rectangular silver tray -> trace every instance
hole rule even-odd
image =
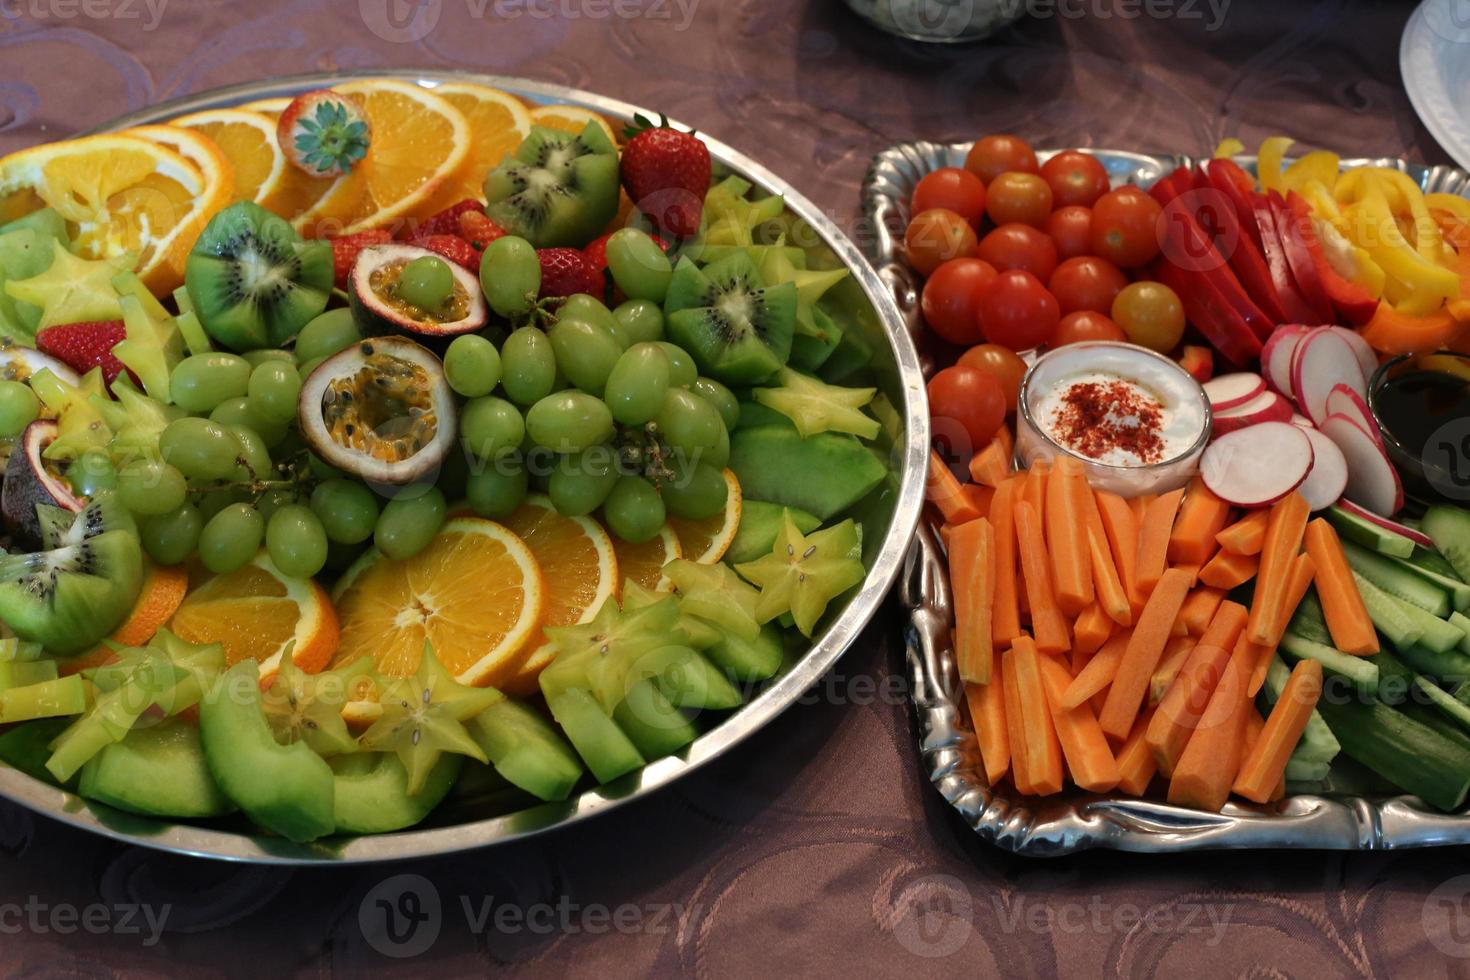
[[[981,838],[1012,852],[1037,857],[1059,856],[1096,847],[1141,852],[1260,848],[1301,848],[1343,850],[1397,849],[1470,843],[1470,811],[1448,815],[1425,807],[1416,797],[1296,794],[1268,807],[1231,801],[1220,814],[1117,794],[1092,795],[1076,791],[1046,799],[1023,797],[1007,786],[989,788],[981,775],[977,745],[953,657],[951,595],[943,552],[931,528],[921,525],[907,556],[900,596],[906,610],[905,649],[918,719],[920,762],[934,786]],[[880,277],[890,285],[911,335],[919,342],[923,331],[918,299],[921,282],[903,258],[901,244],[914,185],[925,174],[943,166],[960,166],[970,145],[914,142],[894,146],[873,158],[862,188],[863,209],[872,231],[864,246]],[[1194,159],[1183,155],[1149,155],[1091,148],[1115,183],[1147,184]],[[1431,167],[1388,158],[1343,161],[1344,167],[1368,164],[1400,169],[1427,190],[1470,196],[1470,174],[1448,166]],[[926,376],[935,367],[919,345]],[[1236,157],[1248,169],[1254,169],[1254,158]]]

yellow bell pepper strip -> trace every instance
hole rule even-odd
[[[1283,175],[1283,194],[1287,189],[1300,191],[1308,182],[1316,182],[1326,186],[1333,186],[1338,179],[1339,159],[1338,155],[1329,151],[1319,150],[1308,153],[1288,166]]]
[[[1383,197],[1406,239],[1412,239],[1413,246],[1420,255],[1431,262],[1442,263],[1447,257],[1436,225],[1429,215],[1429,208],[1421,188],[1405,173],[1390,168],[1376,167],[1360,167],[1344,175],[1336,185],[1335,192],[1339,201],[1359,202],[1377,194]]]
[[[1310,206],[1302,196],[1293,191],[1288,194],[1285,202],[1290,217],[1293,234],[1310,257],[1317,278],[1333,310],[1353,325],[1361,325],[1369,321],[1379,305],[1378,296],[1359,283],[1341,275],[1327,257],[1316,232],[1317,222],[1312,218]]]
[[[1381,267],[1368,255],[1367,251],[1347,240],[1334,224],[1314,214],[1313,227],[1325,257],[1334,270],[1341,276],[1359,285],[1375,298],[1380,298],[1383,294],[1386,276]]]
[[[1267,191],[1284,189],[1282,170],[1282,164],[1285,154],[1295,141],[1288,137],[1271,137],[1262,141],[1257,155],[1257,175],[1261,188]]]
[[[1245,145],[1238,138],[1230,137],[1220,141],[1213,153],[1213,159],[1228,159],[1245,152]]]
[[[1444,193],[1425,194],[1425,202],[1432,214],[1435,209],[1447,212],[1466,224],[1470,226],[1470,200],[1459,195]],[[1448,238],[1443,222],[1440,222],[1441,231]]]
[[[1438,263],[1425,258],[1406,241],[1391,213],[1384,193],[1370,191],[1360,200],[1345,209],[1350,239],[1367,250],[1372,259],[1381,266],[1387,276],[1398,281],[1413,291],[1419,305],[1429,302],[1428,297],[1437,297],[1440,301],[1460,296],[1459,278],[1453,271]],[[1427,298],[1418,300],[1421,293]]]
[[[1438,225],[1444,239],[1455,251],[1454,268],[1461,273],[1462,286],[1461,298],[1446,301],[1445,309],[1458,321],[1470,324],[1470,221],[1437,207],[1431,207],[1430,214]]]

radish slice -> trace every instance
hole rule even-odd
[[[1261,376],[1252,373],[1240,372],[1219,376],[1205,383],[1203,387],[1215,411],[1225,411],[1248,402],[1266,390],[1266,382]]]
[[[1292,424],[1308,429],[1312,429],[1316,428],[1314,424],[1311,420],[1297,413],[1293,413],[1288,421]]]
[[[1292,376],[1292,384],[1301,412],[1320,426],[1330,413],[1326,404],[1328,396],[1336,385],[1345,385],[1362,395],[1366,392],[1357,358],[1352,349],[1340,336],[1328,330],[1319,330],[1300,342],[1294,357]]]
[[[1329,329],[1346,341],[1353,350],[1358,359],[1366,383],[1377,369],[1378,365],[1377,354],[1368,342],[1354,329],[1338,326],[1334,326]]]
[[[1320,426],[1322,432],[1338,445],[1348,463],[1349,477],[1344,496],[1381,517],[1390,517],[1403,506],[1403,491],[1399,478],[1383,448],[1352,419],[1344,415],[1331,415]]]
[[[1434,545],[1432,540],[1421,531],[1371,512],[1347,499],[1338,501],[1338,505],[1342,510],[1385,529],[1390,532],[1409,539],[1421,547],[1432,549]]]
[[[1323,509],[1334,503],[1342,496],[1348,481],[1348,467],[1342,452],[1330,438],[1315,429],[1302,429],[1312,444],[1314,459],[1312,468],[1307,477],[1297,489],[1313,512]]]
[[[1285,422],[1268,422],[1242,429],[1219,438],[1208,446],[1201,457],[1200,471],[1204,484],[1220,498],[1236,506],[1259,507],[1271,504],[1295,490],[1307,477],[1313,465],[1313,448],[1305,430]]]
[[[1336,384],[1329,394],[1325,404],[1328,415],[1338,414],[1345,415],[1351,419],[1383,448],[1381,435],[1362,396],[1355,390],[1346,384]]]
[[[1216,413],[1213,418],[1213,435],[1218,436],[1266,422],[1284,422],[1292,416],[1291,405],[1286,399],[1274,392],[1264,391],[1248,402],[1227,411]]]
[[[1302,325],[1285,325],[1277,328],[1266,341],[1260,357],[1264,375],[1274,389],[1289,398],[1293,397],[1290,368],[1294,352],[1299,342],[1312,329]]]

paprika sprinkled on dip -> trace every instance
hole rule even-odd
[[[1027,372],[1019,392],[1017,453],[1026,466],[1064,454],[1082,459],[1092,485],[1129,497],[1181,487],[1196,472],[1198,459],[1208,439],[1212,419],[1208,399],[1200,384],[1172,360],[1139,346],[1113,342],[1090,342],[1067,345],[1042,355]]]

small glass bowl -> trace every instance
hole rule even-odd
[[[1040,356],[1024,375],[1019,391],[1016,453],[1019,464],[1027,468],[1038,460],[1050,460],[1065,454],[1081,461],[1091,486],[1127,497],[1166,491],[1185,485],[1198,469],[1199,459],[1210,438],[1212,414],[1208,397],[1196,379],[1171,359],[1138,345],[1106,341],[1095,341],[1065,345]],[[1200,433],[1188,448],[1173,457],[1150,464],[1126,465],[1102,462],[1080,454],[1052,439],[1038,417],[1040,399],[1064,378],[1083,371],[1106,372],[1170,396],[1180,405],[1192,401],[1199,405],[1203,421]],[[1153,377],[1140,377],[1139,366],[1147,364]]]
[[[1368,407],[1391,462],[1399,474],[1407,494],[1427,502],[1442,501],[1462,506],[1470,502],[1470,487],[1463,472],[1452,473],[1449,468],[1429,459],[1428,447],[1410,447],[1401,442],[1384,424],[1380,414],[1383,390],[1389,382],[1408,370],[1439,371],[1470,379],[1470,356],[1454,351],[1442,350],[1431,353],[1398,355],[1381,364],[1371,377],[1368,386]],[[1430,443],[1444,448],[1458,461],[1465,439],[1470,438],[1470,418],[1446,419],[1444,427],[1430,439]]]

